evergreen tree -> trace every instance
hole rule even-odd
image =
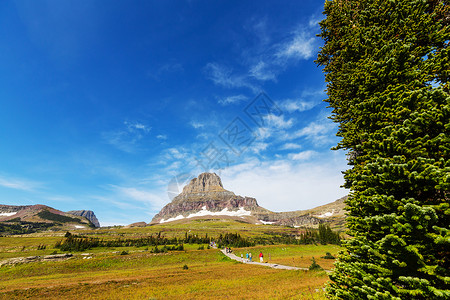
[[[349,240],[343,243],[345,248],[340,254],[327,289],[328,297],[336,299],[449,299],[450,267],[450,207],[449,203],[450,175],[450,104],[449,88],[450,62],[449,44],[450,38],[448,0],[393,0],[389,1],[361,0],[336,0],[325,2],[325,19],[320,23],[325,44],[319,54],[317,62],[324,67],[329,105],[333,108],[332,119],[339,124],[338,136],[342,138],[335,149],[347,150],[350,169],[344,172],[345,185],[352,192],[346,203]]]

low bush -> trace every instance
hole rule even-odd
[[[316,263],[314,256],[312,259],[312,263],[309,267],[309,270],[312,271],[319,271],[324,269],[320,266],[320,265]]]
[[[326,252],[326,255],[321,257],[321,258],[326,259],[335,259],[335,258],[330,252]]]

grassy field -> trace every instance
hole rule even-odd
[[[31,297],[35,299],[173,299],[181,297],[188,299],[197,299],[217,297],[235,299],[261,298],[266,299],[325,299],[322,289],[328,278],[324,272],[277,270],[266,267],[244,264],[230,260],[216,249],[197,250],[199,245],[185,244],[185,251],[153,254],[145,247],[127,247],[90,249],[87,256],[76,252],[70,260],[55,262],[37,262],[0,267],[0,299],[21,299]],[[189,226],[180,227],[168,225],[126,229],[122,228],[81,231],[79,233],[105,238],[143,236],[161,231],[170,236],[184,235],[187,229],[202,234],[214,235],[220,232],[241,232],[241,229],[249,229],[244,233],[250,236],[294,230],[293,229],[273,226],[257,226],[227,221],[215,221],[211,223],[225,225],[212,228],[203,222],[195,222]],[[327,252],[336,254],[340,247],[333,245],[272,245],[233,249],[237,255],[251,251],[255,259],[261,250],[265,256],[265,261],[293,266],[308,267],[313,256],[324,269],[331,269],[333,261],[319,258]],[[36,234],[22,237],[0,237],[0,260],[13,257],[50,254],[55,251],[54,244],[62,239],[63,233]],[[37,250],[37,245],[47,245],[46,250]],[[119,255],[122,250],[128,251],[128,255]]]

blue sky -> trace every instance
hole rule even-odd
[[[1,1],[0,10],[0,203],[16,205],[45,204],[61,210],[92,209],[103,225],[122,224],[150,220],[170,199],[168,193],[176,194],[186,178],[208,170],[218,172],[226,188],[238,194],[255,197],[262,206],[275,211],[307,209],[333,201],[348,192],[340,187],[343,182],[341,171],[347,168],[344,153],[329,150],[337,143],[337,126],[327,119],[331,111],[322,100],[326,98],[323,72],[314,62],[322,42],[318,37],[323,1],[221,1]],[[181,181],[174,185],[174,177]]]

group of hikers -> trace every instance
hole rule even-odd
[[[242,262],[252,262],[252,254],[251,252],[247,252],[246,255],[245,261],[243,255],[244,254],[241,254],[241,258]],[[263,255],[261,251],[260,250],[259,259],[260,257],[260,262],[263,263]]]
[[[247,251],[247,252],[245,256],[245,261],[243,254],[241,254],[241,258],[242,262],[253,262],[252,257],[252,253]],[[260,250],[259,256],[260,262],[263,263],[264,259],[263,253]],[[232,253],[232,251],[230,247],[225,247],[225,252],[228,254]],[[269,255],[269,260],[270,258],[270,253]]]

